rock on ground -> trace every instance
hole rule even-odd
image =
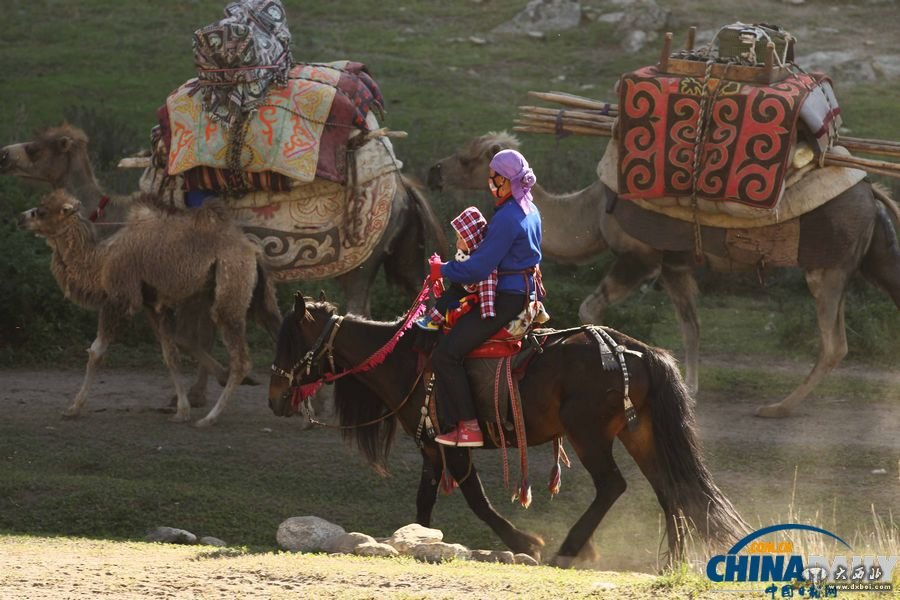
[[[290,517],[280,524],[276,534],[276,540],[279,546],[285,550],[299,552],[316,552],[323,551],[325,543],[331,539],[342,535],[347,532],[341,527],[315,516]]]
[[[400,528],[384,542],[393,547],[402,554],[408,553],[412,548],[421,544],[440,542],[443,540],[443,534],[440,530],[424,527],[418,524],[413,523]]]

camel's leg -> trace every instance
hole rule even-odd
[[[177,347],[174,321],[175,316],[172,310],[163,308],[159,314],[152,309],[148,309],[148,315],[159,341],[164,361],[169,371],[175,391],[177,401],[175,414],[169,419],[174,422],[187,422],[190,418],[191,407],[181,379],[180,364]]]
[[[443,466],[437,449],[431,446],[422,449],[423,463],[419,486],[416,501],[417,511],[416,522],[425,527],[430,527],[433,509],[436,502],[438,488],[443,472]]]
[[[699,292],[693,271],[693,267],[690,263],[691,259],[685,252],[671,255],[677,257],[677,261],[666,261],[663,265],[661,275],[661,284],[675,307],[679,320],[685,352],[685,378],[689,391],[694,395],[699,389],[699,351],[700,325],[696,307],[696,297]]]
[[[805,272],[807,283],[816,303],[817,317],[821,340],[821,348],[815,365],[802,384],[783,400],[779,403],[759,407],[756,414],[762,417],[786,417],[844,357],[848,350],[844,317],[845,291],[849,276],[848,272],[837,269],[816,269]]]
[[[74,418],[78,417],[91,387],[98,367],[109,345],[118,335],[127,319],[125,311],[110,305],[103,305],[99,311],[97,335],[88,350],[88,360],[82,385],[71,404],[62,414],[63,418]]]
[[[606,307],[620,302],[629,296],[644,281],[660,273],[660,261],[645,260],[634,254],[624,254],[617,257],[595,291],[582,302],[579,309],[579,318],[584,323],[600,323],[602,319],[602,312]]]
[[[223,342],[228,351],[229,359],[229,377],[215,405],[205,417],[195,423],[195,427],[207,427],[213,425],[226,406],[231,396],[251,369],[251,363],[245,335],[245,323],[243,319],[234,318],[220,324]]]
[[[592,553],[591,538],[598,525],[610,508],[626,488],[626,483],[614,460],[612,452],[612,440],[601,429],[599,419],[585,418],[586,414],[582,413],[571,415],[562,415],[567,437],[584,466],[590,474],[596,489],[595,498],[569,532],[552,564],[559,567],[569,567],[577,556],[589,545]]]
[[[486,496],[476,469],[471,462],[471,451],[459,449],[448,449],[444,452],[446,459],[446,467],[459,484],[460,489],[464,496],[470,509],[496,533],[500,538],[513,552],[529,554],[539,561],[541,549],[544,543],[539,537],[519,530],[495,510]]]

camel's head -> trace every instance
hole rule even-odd
[[[519,149],[520,144],[517,138],[508,132],[489,132],[489,133],[471,140],[454,154],[438,161],[430,169],[428,179],[429,188],[437,190],[450,189],[473,190],[486,190],[490,162],[496,153],[505,149]]]
[[[62,187],[63,180],[68,176],[73,163],[73,158],[86,156],[88,139],[83,131],[67,123],[61,126],[49,128],[38,134],[32,141],[10,145],[0,149],[0,173],[28,179],[34,179],[50,183],[54,187]]]
[[[44,196],[38,206],[23,212],[20,216],[20,224],[23,228],[43,237],[50,237],[61,232],[71,224],[76,222],[79,217],[80,202],[68,193],[62,190],[54,190]]]

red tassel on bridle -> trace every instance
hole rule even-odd
[[[425,302],[431,287],[427,278],[420,292],[414,301],[402,325],[390,340],[361,363],[337,374],[326,372],[317,380],[304,384],[295,387],[292,396],[292,404],[295,409],[308,398],[314,395],[324,384],[329,383],[346,376],[367,371],[381,364],[394,349],[403,335],[423,313],[425,309]]]

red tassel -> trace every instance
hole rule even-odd
[[[445,472],[442,475],[440,482],[440,488],[441,492],[445,495],[450,495],[458,486],[457,481]]]
[[[526,477],[520,484],[512,498],[512,502],[519,502],[520,505],[526,509],[529,508],[532,501],[532,493],[530,485]]]
[[[292,399],[292,404],[294,408],[298,408],[306,399],[313,396],[323,385],[324,381],[320,379],[314,382],[308,384],[304,384],[296,387]]]
[[[559,493],[561,486],[561,469],[558,463],[552,468],[548,488],[551,495],[551,498]]]

